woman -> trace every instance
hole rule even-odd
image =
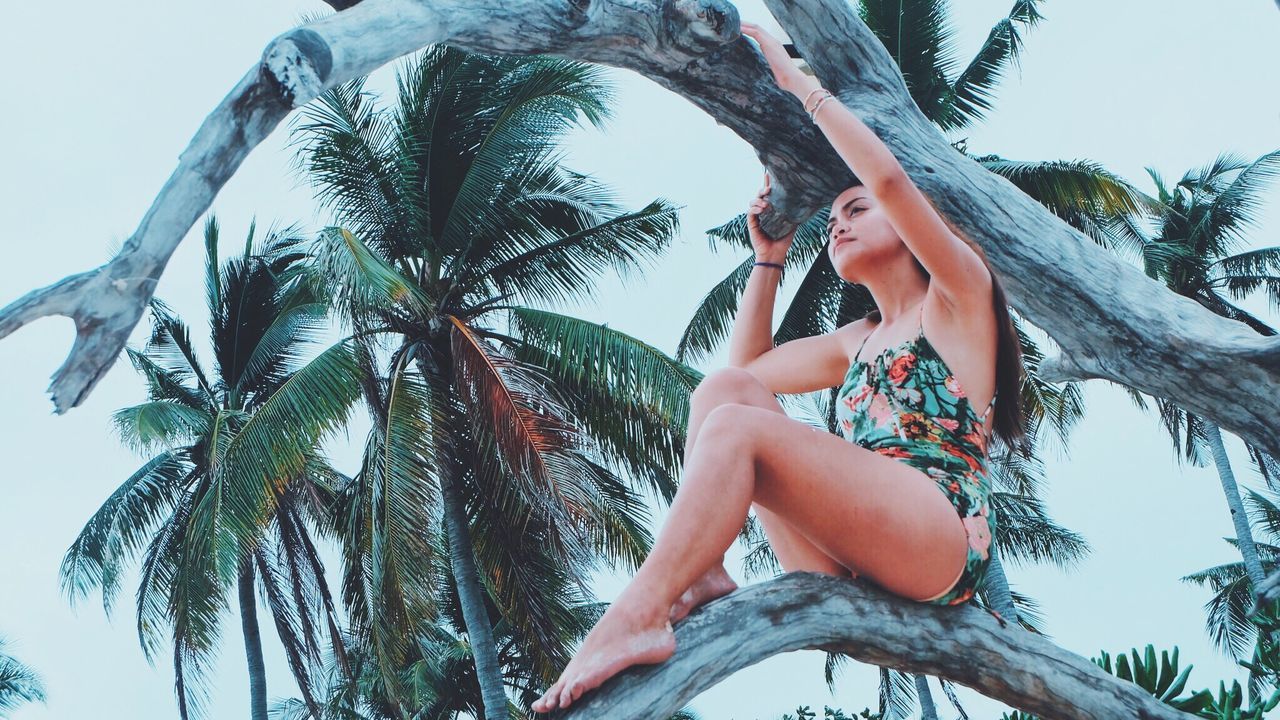
[[[754,24],[742,23],[742,32],[758,43],[780,87],[795,95],[862,183],[842,191],[831,205],[828,251],[834,269],[847,281],[867,286],[878,310],[833,332],[772,347],[771,322],[778,272],[793,237],[770,239],[760,230],[758,214],[768,207],[769,179],[748,210],[748,225],[757,260],[730,338],[730,367],[707,375],[693,395],[682,483],[649,556],[588,636],[557,682],[532,706],[537,713],[562,708],[629,665],[662,662],[675,652],[672,625],[695,607],[737,588],[722,566],[723,558],[753,507],[784,570],[866,577],[889,592],[921,602],[954,606],[971,599],[987,566],[996,521],[991,509],[987,446],[993,430],[1012,446],[1020,437],[1021,356],[1001,289],[980,250],[953,232],[875,134],[811,77],[799,71],[778,41]],[[774,397],[775,393],[804,393],[838,386],[838,437],[786,416]]]

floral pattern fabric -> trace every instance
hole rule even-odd
[[[967,563],[957,583],[942,596],[924,602],[955,606],[971,599],[990,563],[990,548],[997,521],[989,500],[991,494],[983,420],[995,402],[995,397],[980,419],[950,369],[926,338],[922,329],[917,338],[887,349],[869,363],[856,359],[848,370],[838,393],[836,414],[839,434],[849,441],[901,461],[926,473],[948,497],[959,515],[969,541]]]

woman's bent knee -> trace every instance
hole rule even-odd
[[[736,367],[723,367],[708,373],[694,390],[692,397],[693,402],[720,404],[737,402],[758,405],[769,400],[776,404],[776,400],[764,385],[749,371]]]

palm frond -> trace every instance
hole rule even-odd
[[[682,334],[678,343],[675,357],[679,362],[696,363],[705,359],[728,335],[738,308],[738,301],[746,287],[754,267],[754,257],[749,257],[741,262],[730,274],[716,284],[702,299]]]
[[[568,629],[574,626],[572,608],[585,601],[586,576],[591,568],[591,545],[580,523],[589,520],[587,491],[578,492],[582,477],[565,476],[560,481],[562,496],[575,495],[570,501],[578,507],[567,513],[545,506],[542,498],[510,490],[512,480],[498,448],[499,444],[487,423],[474,423],[469,429],[455,428],[454,438],[468,454],[468,506],[471,510],[474,550],[485,581],[505,623],[525,655],[529,656],[538,675],[549,682],[570,658],[572,643],[577,639]]]
[[[24,704],[32,702],[46,702],[46,696],[43,683],[37,673],[14,657],[5,652],[5,639],[0,636],[0,714],[8,718],[9,712]]]
[[[879,701],[879,713],[886,718],[909,718],[916,708],[917,702],[917,695],[913,678],[908,674],[897,670],[881,667],[880,672]]]
[[[208,559],[216,577],[228,585],[234,580],[241,556],[253,545],[262,521],[272,513],[271,504],[278,488],[306,470],[308,456],[315,444],[344,424],[353,403],[359,398],[359,371],[349,339],[338,342],[296,372],[258,406],[213,459],[207,491],[201,493],[191,514],[192,531],[187,538],[186,555]]]
[[[190,460],[185,450],[167,450],[153,458],[136,471],[106,500],[85,525],[63,557],[59,571],[60,588],[72,603],[85,596],[94,586],[102,589],[104,612],[109,616],[123,570],[123,564],[140,549],[153,529],[179,502],[190,472]]]
[[[579,113],[598,126],[609,113],[607,101],[610,95],[601,67],[548,56],[498,57],[474,55],[466,57],[452,79],[461,89],[453,107],[459,118],[468,118],[468,137],[475,145],[453,145],[433,151],[446,150],[462,178],[443,216],[436,214],[438,242],[446,254],[463,253],[473,236],[499,236],[502,228],[491,221],[497,214],[491,197],[505,186],[510,165],[518,159],[546,155],[563,135],[577,123]]]
[[[1017,65],[1022,51],[1023,40],[1019,26],[1028,30],[1036,26],[1043,18],[1039,11],[1040,0],[1017,0],[1008,16],[1000,20],[992,29],[982,47],[952,85],[947,112],[940,118],[933,118],[944,130],[964,127],[983,117],[986,111],[991,109],[994,98],[994,89],[1006,67],[1011,63]]]
[[[166,304],[153,296],[148,305],[152,319],[152,328],[143,353],[157,365],[165,370],[179,383],[185,384],[189,380],[195,382],[212,404],[216,397],[208,376],[201,366],[193,348],[187,327]]]
[[[490,346],[463,322],[451,316],[454,381],[472,422],[490,432],[512,482],[504,488],[511,497],[523,496],[523,501],[546,512],[566,512],[573,517],[582,517],[586,511],[576,494],[573,484],[581,475],[581,457],[577,451],[582,445],[581,430],[571,423],[562,399],[553,394],[554,383],[549,382],[544,370],[506,356]]]
[[[518,336],[512,348],[515,359],[545,369],[565,398],[570,413],[614,466],[615,472],[624,472],[647,482],[654,491],[668,500],[674,495],[674,479],[680,467],[687,426],[689,399],[703,375],[632,336],[611,328],[549,311],[512,307],[508,309],[513,332]]]
[[[1140,254],[1144,243],[1144,235],[1136,223],[1140,218],[1158,212],[1159,203],[1096,162],[1087,160],[1027,161],[1008,160],[993,154],[975,159],[989,170],[1009,180],[1020,189],[1062,219],[1086,234],[1099,244],[1120,254],[1135,257]]]
[[[313,290],[334,305],[342,307],[362,322],[375,325],[383,315],[399,317],[408,323],[420,323],[432,313],[437,304],[436,300],[425,293],[412,278],[408,278],[344,227],[329,226],[319,232],[313,253],[314,260],[309,269],[308,280]]]
[[[998,523],[995,541],[1001,558],[1019,563],[1028,562],[1047,562],[1064,569],[1069,569],[1081,561],[1090,550],[1088,543],[1079,534],[1062,527],[1050,518],[1039,499],[1014,493],[993,491],[989,499]]]
[[[633,272],[643,270],[643,263],[656,260],[679,231],[677,209],[659,198],[640,210],[620,214],[568,235],[548,242],[488,268],[476,268],[475,272],[500,293],[506,293],[521,301],[560,304],[593,292],[595,280],[607,270],[614,269],[625,283]]]
[[[1280,149],[1263,155],[1243,168],[1229,184],[1220,190],[1206,208],[1196,229],[1197,234],[1221,238],[1224,243],[1230,239],[1244,240],[1242,233],[1250,226],[1256,226],[1259,220],[1258,214],[1261,209],[1262,191],[1267,184],[1280,177]],[[1196,187],[1215,187],[1219,174],[1224,174],[1240,166],[1240,161],[1233,156],[1225,155],[1219,157],[1221,169],[1218,160],[1205,170],[1205,174],[1198,178],[1202,182]]]
[[[151,401],[117,410],[112,415],[113,426],[121,441],[128,447],[138,453],[153,453],[161,450],[174,449],[194,444],[212,430],[213,417],[203,409],[197,409],[178,402],[162,401]]]
[[[439,404],[420,375],[400,363],[391,368],[385,420],[366,452],[358,482],[369,489],[363,513],[367,514],[367,555],[357,567],[366,568],[366,608],[376,655],[383,667],[398,667],[408,655],[411,641],[424,623],[433,622],[437,614],[435,580],[437,553],[430,539],[432,529],[440,526],[437,513],[442,460],[433,441],[442,418]]]
[[[314,629],[307,626],[311,623],[308,600],[298,586],[288,587],[300,577],[269,562],[264,548],[260,547],[252,553],[253,566],[264,590],[270,613],[285,652],[285,657],[293,677],[305,701],[312,709],[314,714],[319,715],[312,675],[314,665],[319,663],[318,650],[307,646],[308,641],[314,637]]]
[[[126,346],[125,350],[133,367],[142,375],[147,386],[148,398],[154,401],[170,401],[184,404],[188,407],[207,411],[213,407],[213,398],[201,390],[189,387],[183,379],[181,375],[177,375],[162,367],[142,353]]]
[[[952,92],[949,78],[956,64],[955,31],[944,0],[864,0],[860,4],[862,18],[897,63],[912,97],[927,117],[936,122],[945,119]]]
[[[364,238],[384,257],[400,257],[411,243],[422,243],[430,237],[406,210],[415,204],[403,202],[403,197],[413,189],[402,181],[399,165],[403,162],[397,143],[394,121],[374,108],[371,93],[364,90],[367,77],[360,77],[333,88],[302,108],[291,127],[289,144],[297,148],[294,158],[296,168],[307,170],[319,204],[337,209],[342,226],[350,227],[355,235]]]

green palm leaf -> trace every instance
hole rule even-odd
[[[215,395],[207,375],[201,366],[194,351],[186,325],[159,299],[153,297],[148,306],[152,316],[152,330],[143,351],[155,364],[167,371],[176,382],[183,384],[194,380],[211,403]]]
[[[384,257],[401,257],[410,242],[417,248],[429,235],[403,214],[401,198],[411,190],[400,179],[394,121],[374,109],[364,88],[368,77],[361,77],[335,87],[301,109],[290,131],[290,144],[297,147],[295,162],[306,169],[322,206],[341,208],[341,223],[350,228],[356,236],[364,238]]]
[[[112,421],[115,429],[124,444],[135,452],[150,453],[165,449],[192,444],[211,431],[214,419],[207,411],[176,402],[164,401],[152,401],[116,410],[112,415]]]
[[[190,458],[185,450],[176,449],[163,451],[134,472],[103,504],[85,525],[64,556],[59,571],[60,588],[72,603],[86,595],[94,587],[101,587],[104,611],[109,615],[122,573],[122,564],[142,547],[151,532],[179,502],[191,470]]]
[[[397,314],[408,322],[419,322],[430,315],[437,303],[414,282],[373,251],[346,228],[330,226],[322,230],[318,235],[308,276],[312,289],[321,296],[328,292],[328,301],[343,307],[365,322],[375,322],[384,314]]]
[[[465,173],[437,235],[444,252],[458,252],[467,247],[472,237],[500,237],[502,227],[491,220],[502,215],[490,201],[507,184],[509,168],[521,158],[538,157],[550,151],[558,140],[577,123],[579,111],[597,127],[608,115],[607,99],[610,93],[603,84],[603,70],[599,67],[557,58],[538,56],[519,59],[467,58],[459,69],[455,80],[463,91],[460,96],[473,109],[459,116],[471,118],[473,132],[483,132],[476,146],[450,148],[459,152],[448,157]],[[487,93],[466,92],[468,83],[481,81],[490,72],[499,72],[502,81],[484,84]]]
[[[681,362],[696,363],[705,359],[731,331],[738,306],[738,300],[744,291],[754,267],[754,257],[746,258],[727,276],[716,284],[702,299],[682,334],[678,344],[675,357]]]
[[[46,697],[43,683],[35,672],[14,657],[5,652],[6,640],[0,636],[0,713],[7,717],[9,712],[23,704],[37,701],[45,703]]]
[[[956,63],[955,35],[944,0],[863,0],[861,4],[862,19],[880,40],[898,65],[910,94],[925,115],[936,122],[945,115],[952,91],[949,77]]]
[[[512,331],[519,337],[514,344],[514,357],[547,370],[569,402],[570,412],[612,461],[617,471],[644,469],[642,474],[653,489],[668,500],[674,493],[674,476],[678,472],[688,419],[689,398],[702,377],[701,373],[673,359],[652,346],[622,332],[601,325],[547,311],[513,307],[508,308]]]
[[[993,490],[990,497],[990,502],[999,525],[995,538],[1000,558],[1020,562],[1051,563],[1063,569],[1068,569],[1080,562],[1089,551],[1089,546],[1082,536],[1059,525],[1050,518],[1044,509],[1043,502],[1035,497]]]
[[[192,510],[192,530],[184,550],[189,557],[209,558],[211,571],[224,583],[231,584],[245,548],[252,547],[259,526],[272,510],[270,503],[276,488],[305,470],[308,451],[328,433],[342,426],[358,393],[359,371],[348,339],[325,350],[297,372],[258,407],[236,432],[214,464],[207,492],[201,493]]]
[[[1101,245],[1118,253],[1135,256],[1142,251],[1143,237],[1131,218],[1156,211],[1158,202],[1095,162],[1083,160],[1067,161],[1012,161],[993,154],[974,158],[989,170],[1009,180],[1021,190],[1064,220],[1084,232]]]
[[[932,119],[945,129],[955,129],[966,126],[983,117],[986,111],[991,110],[995,88],[1005,67],[1019,60],[1023,43],[1019,25],[1029,30],[1037,25],[1043,18],[1039,12],[1040,0],[1016,0],[1011,12],[993,27],[981,49],[952,84],[949,105],[941,117]]]
[[[606,270],[614,269],[626,280],[629,271],[642,269],[642,261],[652,261],[663,252],[678,231],[677,209],[660,200],[656,200],[640,210],[621,214],[579,231],[554,240],[483,270],[484,278],[498,291],[523,301],[561,303],[594,290],[594,279]]]

